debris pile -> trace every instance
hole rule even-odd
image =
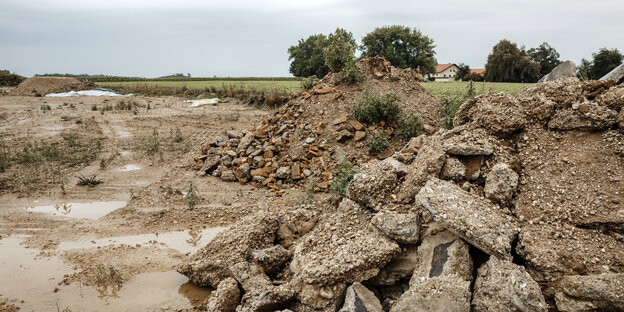
[[[352,163],[359,164],[366,162],[372,157],[369,152],[367,140],[377,133],[383,132],[390,142],[389,147],[376,156],[383,158],[392,155],[395,149],[402,147],[405,140],[397,135],[397,123],[387,123],[382,120],[370,125],[359,123],[351,114],[354,103],[366,90],[381,95],[391,91],[398,96],[405,114],[417,114],[423,122],[425,131],[433,132],[441,126],[444,107],[441,102],[426,91],[418,82],[419,77],[414,71],[394,68],[382,57],[374,57],[359,62],[358,65],[367,78],[365,82],[354,85],[334,85],[334,74],[330,74],[310,89],[300,93],[281,108],[271,117],[267,118],[256,128],[242,134],[228,133],[227,140],[212,139],[202,150],[202,155],[196,158],[196,169],[203,173],[219,177],[223,180],[267,186],[278,193],[282,183],[301,183],[308,178],[315,178],[319,180],[316,186],[317,191],[327,191],[332,180],[331,173],[337,163],[345,158]]]
[[[348,186],[347,195],[336,208],[321,204],[284,210],[264,210],[246,218],[220,234],[206,247],[191,257],[179,270],[197,285],[216,287],[214,295],[199,308],[211,311],[456,311],[587,311],[624,309],[624,132],[616,122],[624,104],[622,86],[609,82],[582,82],[573,77],[530,86],[517,96],[488,93],[465,102],[457,112],[452,130],[443,130],[413,139],[403,148],[384,160],[374,159],[363,165]],[[232,173],[236,177],[247,178],[237,172],[245,163]],[[239,143],[254,141],[243,137]]]
[[[95,84],[91,82],[83,82],[77,79],[68,77],[33,77],[25,80],[9,93],[12,95],[31,96],[44,96],[51,93],[60,93],[74,91],[90,90],[96,88]]]

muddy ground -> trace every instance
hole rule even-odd
[[[223,137],[225,131],[239,132],[254,126],[272,111],[247,106],[233,100],[192,108],[180,98],[124,97],[79,97],[61,98],[0,96],[0,131],[4,150],[18,151],[31,142],[59,142],[62,136],[72,133],[88,139],[101,138],[101,147],[95,156],[84,164],[70,165],[53,163],[36,165],[15,163],[0,173],[0,270],[0,310],[10,310],[12,305],[24,311],[73,310],[150,310],[157,311],[191,307],[209,296],[210,289],[198,288],[187,283],[187,278],[175,271],[185,255],[204,245],[217,233],[243,216],[267,207],[278,209],[301,201],[306,195],[300,190],[286,188],[283,196],[275,197],[265,189],[225,182],[210,176],[198,176],[192,167],[202,145],[217,137]],[[201,198],[195,208],[190,209],[184,196],[187,186],[192,180]],[[79,177],[95,175],[104,182],[94,187],[76,185]],[[160,151],[149,151],[145,144],[157,134],[162,141]],[[122,100],[133,105],[128,111],[113,109]],[[45,172],[35,180],[32,175]],[[101,111],[109,105],[111,110]]]

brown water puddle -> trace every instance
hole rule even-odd
[[[77,218],[97,219],[115,210],[126,206],[127,202],[123,201],[111,201],[109,202],[72,203],[64,203],[53,205],[38,206],[27,208],[27,211],[38,212],[58,216]]]
[[[61,242],[56,250],[63,251],[74,249],[78,249],[100,247],[110,245],[127,245],[134,246],[138,244],[160,244],[164,247],[173,248],[184,254],[194,252],[208,244],[218,233],[226,229],[225,227],[217,227],[193,231],[195,230],[162,233],[133,235],[123,236],[93,240],[71,241]]]
[[[205,300],[210,294],[209,290],[190,285],[186,277],[174,271],[166,272],[143,273],[138,275],[120,287],[98,287],[84,286],[77,283],[59,286],[64,274],[75,272],[59,258],[54,256],[48,257],[38,257],[39,250],[27,248],[20,243],[22,236],[10,236],[0,239],[0,295],[10,299],[10,303],[20,307],[24,311],[56,311],[57,307],[61,310],[68,308],[74,311],[142,311],[151,310],[158,311],[171,309],[188,308]]]

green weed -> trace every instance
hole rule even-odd
[[[369,152],[373,154],[377,154],[385,150],[389,147],[389,142],[384,131],[378,131],[377,133],[371,136],[368,140],[369,148]]]
[[[413,114],[406,116],[402,117],[399,122],[398,134],[407,139],[418,136],[422,133],[423,129],[423,122],[417,114]]]
[[[342,159],[338,164],[333,173],[333,180],[330,184],[330,189],[329,191],[332,195],[332,199],[336,200],[335,199],[346,196],[346,192],[349,184],[352,179],[357,172],[353,167],[351,163],[345,159]]]
[[[377,121],[393,122],[398,121],[402,113],[402,105],[398,102],[399,98],[395,93],[386,93],[383,97],[379,95],[372,93],[368,87],[364,91],[361,97],[356,100],[352,112],[353,116],[359,121],[366,124],[371,124]]]
[[[196,185],[195,185],[192,180],[190,183],[186,185],[185,189],[186,193],[185,197],[186,201],[186,204],[189,209],[194,209],[198,203],[199,201],[198,190]]]

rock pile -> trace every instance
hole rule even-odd
[[[610,82],[581,82],[573,77],[531,86],[515,97],[504,94],[484,94],[464,103],[453,120],[454,128],[415,138],[386,160],[373,160],[362,166],[349,185],[347,195],[337,207],[314,206],[294,208],[288,211],[262,211],[241,221],[219,235],[206,247],[191,257],[179,270],[195,284],[218,288],[200,309],[215,311],[570,311],[624,310],[624,209],[624,132],[616,121],[624,105],[621,86]]]
[[[575,64],[571,61],[567,61],[558,65],[549,73],[543,77],[538,81],[539,83],[544,82],[555,81],[561,78],[568,77],[576,77],[577,68]]]
[[[345,158],[353,163],[359,164],[368,161],[371,157],[368,151],[367,139],[375,133],[384,132],[390,139],[390,148],[380,154],[379,159],[392,155],[394,149],[399,148],[404,144],[404,140],[396,135],[397,126],[394,122],[388,124],[383,121],[367,126],[355,120],[351,113],[355,101],[362,96],[363,91],[367,88],[373,93],[384,94],[389,91],[397,94],[406,114],[417,113],[423,121],[425,130],[434,131],[440,126],[444,110],[442,103],[426,91],[418,82],[418,75],[412,71],[395,68],[381,57],[374,57],[359,62],[358,66],[367,78],[366,82],[353,85],[335,85],[333,74],[330,74],[310,89],[300,93],[281,108],[271,117],[267,118],[256,128],[239,135],[230,132],[227,139],[214,138],[202,150],[202,155],[196,158],[196,168],[202,173],[213,175],[227,181],[235,181],[265,186],[277,192],[283,183],[302,183],[309,178],[316,178],[319,182],[316,186],[316,191],[327,191],[332,180],[332,172],[336,164]]]
[[[25,80],[9,93],[12,95],[35,96],[44,96],[47,94],[74,91],[88,90],[96,88],[95,84],[91,82],[83,82],[77,79],[68,77],[33,77]]]

